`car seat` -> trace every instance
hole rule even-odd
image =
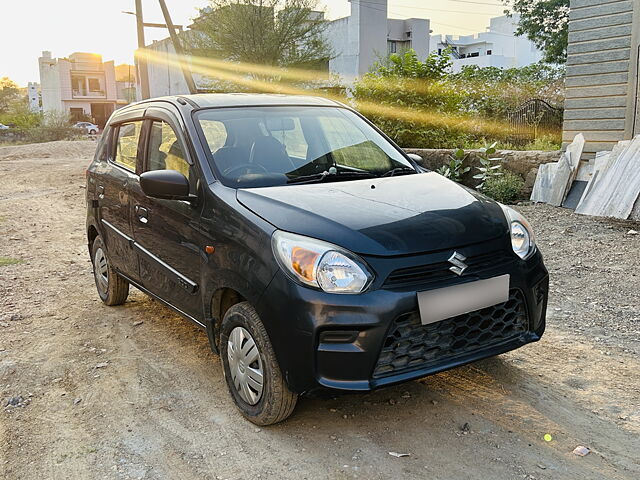
[[[273,137],[269,136],[263,136],[255,139],[251,148],[249,162],[264,167],[269,173],[276,173],[285,174],[295,169],[295,167],[289,157],[283,144]]]

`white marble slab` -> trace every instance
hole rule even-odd
[[[551,196],[551,192],[552,184],[558,164],[558,162],[551,162],[553,163],[542,164],[538,167],[538,171],[532,193],[530,199],[531,201],[536,202],[548,203]]]
[[[608,216],[625,219],[629,217],[640,194],[640,135],[629,142],[620,142],[607,157],[601,156],[597,158],[593,177],[576,209],[576,213],[599,216]]]

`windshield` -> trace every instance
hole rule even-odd
[[[210,150],[213,167],[225,185],[237,188],[352,180],[362,178],[417,173],[409,161],[391,144],[365,121],[352,111],[337,107],[290,107],[268,106],[235,108],[209,109],[198,112],[197,117]]]

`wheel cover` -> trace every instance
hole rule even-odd
[[[243,400],[250,405],[255,405],[260,400],[263,390],[264,375],[262,359],[256,343],[251,335],[245,328],[239,326],[232,329],[227,344],[227,355],[229,367],[234,387]]]
[[[108,263],[105,255],[103,250],[100,246],[96,251],[94,255],[94,274],[96,281],[96,285],[98,290],[100,294],[106,295],[108,291]]]

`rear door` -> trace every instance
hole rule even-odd
[[[131,184],[131,218],[142,285],[148,290],[195,319],[202,318],[202,304],[200,300],[200,272],[203,255],[204,236],[200,233],[199,223],[201,206],[197,201],[192,203],[186,201],[149,198],[143,193],[138,178]],[[143,171],[170,169],[178,171],[188,177],[192,193],[196,193],[199,174],[191,160],[185,139],[175,115],[163,108],[148,108],[145,126],[146,136]]]
[[[117,270],[135,280],[138,276],[138,265],[136,256],[133,250],[133,232],[130,220],[130,186],[133,181],[137,181],[142,155],[142,133],[143,120],[136,120],[121,123],[112,127],[107,162],[102,163],[96,172],[96,194],[99,207],[101,227],[110,263]]]

